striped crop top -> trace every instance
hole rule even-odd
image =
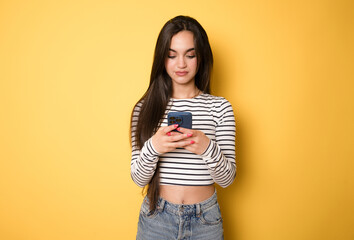
[[[160,180],[160,185],[172,185],[203,186],[210,185],[215,182],[222,187],[226,187],[232,183],[236,174],[235,151],[235,120],[233,110],[231,105],[226,99],[204,93],[192,99],[170,99],[165,115],[162,120],[161,126],[167,126],[167,116],[168,112],[192,112],[192,129],[202,131],[211,140],[205,152],[200,155],[190,152],[183,148],[178,148],[171,152],[160,154],[156,151],[152,143],[151,138],[146,141],[141,149],[135,148],[135,139],[134,134],[141,106],[141,102],[137,104],[133,112],[132,125],[132,140],[131,177],[138,186],[143,187],[149,183],[155,171],[158,162],[159,162]]]

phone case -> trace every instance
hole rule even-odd
[[[178,124],[180,128],[181,127],[185,128],[192,129],[192,114],[189,112],[169,112],[168,115],[168,125],[171,125]]]

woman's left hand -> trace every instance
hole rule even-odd
[[[210,140],[202,131],[189,129],[188,129],[180,127],[176,129],[181,133],[186,134],[190,133],[193,135],[187,139],[193,141],[193,143],[186,146],[184,148],[189,151],[199,155],[205,152],[208,146],[209,146]]]

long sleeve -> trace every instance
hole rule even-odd
[[[132,119],[131,137],[132,145],[131,172],[132,179],[138,186],[143,187],[149,183],[156,170],[157,166],[159,167],[159,176],[161,185],[200,186],[207,186],[216,183],[222,187],[228,187],[233,181],[236,174],[235,149],[235,139],[236,131],[234,114],[231,104],[224,98],[215,96],[208,94],[202,94],[192,99],[170,99],[170,105],[161,121],[161,127],[168,126],[167,116],[169,112],[188,112],[192,113],[192,129],[202,131],[210,140],[209,147],[200,155],[191,152],[183,148],[177,148],[172,151],[163,154],[158,152],[153,146],[151,138],[144,143],[141,149],[137,148],[135,133],[142,103],[138,103],[134,109]]]
[[[216,183],[222,187],[226,187],[230,185],[233,181],[236,175],[235,148],[235,136],[236,132],[235,121],[233,110],[231,104],[225,99],[217,108],[216,114],[217,124],[215,132],[215,141],[211,140],[205,152],[201,155],[207,166],[209,170],[211,176]]]
[[[132,146],[131,169],[131,178],[139,187],[143,187],[149,183],[156,169],[157,164],[159,156],[159,154],[154,148],[152,144],[151,138],[146,141],[143,146],[141,150],[136,147],[136,139],[135,135],[136,127],[140,110],[140,102],[135,108],[133,114],[132,122],[131,139]]]

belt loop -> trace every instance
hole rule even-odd
[[[196,205],[196,217],[200,217],[201,213],[201,208],[199,203],[197,204]]]
[[[161,200],[159,204],[158,203],[158,208],[159,212],[162,212],[164,208],[165,202],[165,200],[161,198]]]

